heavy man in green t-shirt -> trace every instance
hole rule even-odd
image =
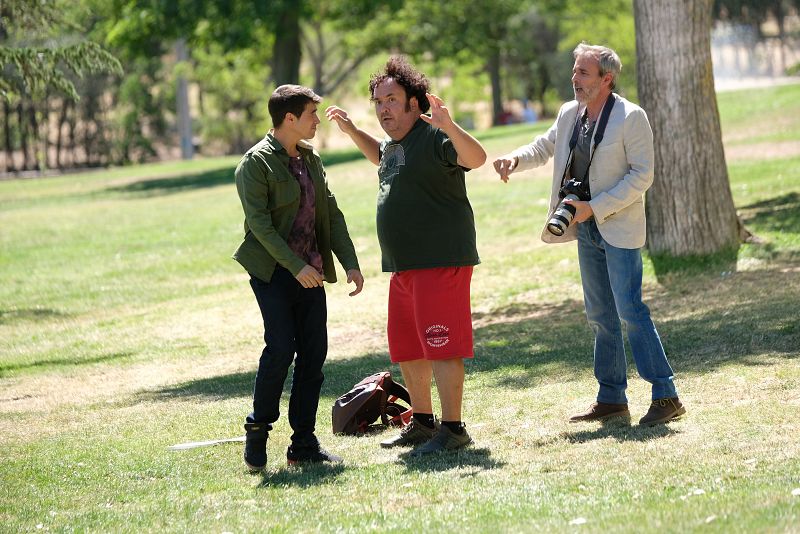
[[[381,248],[383,272],[391,272],[387,334],[391,361],[399,364],[412,401],[413,418],[398,436],[380,443],[384,447],[417,445],[411,454],[415,456],[464,447],[472,441],[461,419],[464,376],[463,359],[474,356],[470,304],[470,284],[473,266],[478,263],[473,212],[466,193],[465,171],[482,166],[487,154],[476,140],[453,121],[442,100],[429,92],[429,81],[402,57],[391,57],[382,71],[372,76],[369,86],[377,117],[388,138],[379,139],[358,128],[341,108],[332,105],[325,111],[328,119],[336,122],[369,160],[378,166],[377,232]],[[431,379],[436,381],[442,409],[441,425],[435,424],[431,395]]]

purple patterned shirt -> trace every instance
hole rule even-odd
[[[313,183],[302,156],[289,158],[289,171],[298,181],[301,190],[299,207],[291,230],[286,243],[294,253],[313,267],[321,274],[323,273],[322,259],[318,250],[315,232],[315,192]]]

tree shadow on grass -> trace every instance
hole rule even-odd
[[[791,192],[786,194],[736,208],[745,227],[754,232],[756,238],[750,241],[754,245],[752,252],[756,257],[773,261],[793,262],[800,258],[800,252],[797,248],[777,247],[772,243],[758,239],[759,230],[800,236],[800,192]],[[681,277],[693,276],[710,270],[735,272],[737,268],[738,252],[736,247],[713,254],[676,257],[665,255],[650,255],[658,280],[668,285],[671,276],[677,275]]]
[[[107,188],[105,193],[120,194],[137,197],[145,197],[166,195],[193,190],[234,184],[235,167],[226,167],[192,174],[186,174],[141,180]],[[349,150],[327,152],[323,154],[322,159],[326,168],[339,164],[362,159],[363,155],[357,150]]]
[[[97,363],[106,363],[131,357],[135,353],[129,352],[119,352],[117,353],[111,353],[89,358],[59,359],[43,360],[27,363],[0,363],[0,378],[7,376],[12,371],[22,371],[42,367],[73,367],[96,364]]]
[[[491,450],[487,448],[466,447],[458,450],[432,454],[420,457],[414,457],[410,455],[411,451],[404,452],[398,456],[397,463],[401,464],[409,471],[425,472],[438,471],[448,471],[454,469],[463,469],[463,478],[474,476],[480,472],[504,467],[507,463],[491,458]]]
[[[766,227],[771,230],[796,234],[800,234],[800,193],[795,192],[790,193],[748,205],[739,208],[743,223],[760,227]]]
[[[600,439],[611,438],[621,442],[634,441],[645,442],[650,440],[672,436],[681,433],[673,429],[667,424],[658,425],[651,427],[610,422],[594,428],[565,432],[561,433],[559,437],[571,443],[583,443]]]
[[[670,361],[677,374],[706,373],[734,362],[746,365],[772,365],[763,355],[793,359],[800,356],[800,286],[796,272],[777,270],[738,273],[730,279],[693,279],[689,286],[660,292],[647,300],[653,309],[671,309],[684,294],[697,295],[697,302],[680,302],[682,308],[676,318],[662,319],[657,312],[653,315]],[[466,362],[467,378],[488,373],[494,375],[495,386],[507,389],[527,389],[555,379],[567,381],[574,376],[591,376],[593,335],[586,322],[582,302],[574,300],[550,306],[533,303],[519,303],[492,311],[491,316],[476,314],[475,343],[475,358]],[[167,399],[179,397],[201,397],[216,399],[251,395],[255,371],[255,360],[253,371],[204,378],[141,393],[139,399]],[[369,353],[348,358],[328,360],[323,369],[326,377],[321,396],[335,398],[347,392],[362,378],[378,371],[389,370],[399,379],[399,368],[390,364],[387,353]],[[628,351],[629,377],[636,379],[635,367]],[[289,389],[291,380],[287,380],[285,391]]]
[[[210,399],[221,399],[252,395],[256,370],[254,361],[254,370],[198,379],[153,390],[143,391],[136,395],[139,400],[168,400],[172,398],[191,397],[202,397]],[[324,366],[325,381],[323,387],[322,396],[329,395],[339,396],[350,390],[358,382],[365,377],[376,372],[389,369],[389,356],[385,353],[368,354],[354,358],[330,360]],[[284,387],[284,393],[288,394],[291,387],[291,369]]]
[[[304,488],[323,484],[335,483],[339,476],[345,472],[346,466],[340,463],[319,463],[317,464],[301,464],[280,469],[276,471],[266,471],[261,474],[262,480],[258,487],[295,486]]]
[[[230,185],[234,183],[234,168],[223,168],[194,174],[142,180],[108,188],[105,192],[141,197],[157,196],[223,185]]]
[[[167,400],[175,398],[186,398],[201,397],[211,400],[216,400],[251,395],[256,371],[251,372],[242,372],[197,379],[152,390],[145,390],[137,393],[137,399],[142,401],[153,400]]]
[[[28,308],[26,309],[14,309],[0,310],[0,325],[26,321],[44,321],[53,318],[64,318],[72,315],[55,309],[39,308]]]

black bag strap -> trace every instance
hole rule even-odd
[[[610,93],[605,103],[597,124],[595,128],[594,138],[594,142],[591,153],[584,180],[588,174],[597,146],[603,139],[608,120],[617,98],[614,93]],[[586,107],[581,114],[579,107],[569,145],[570,151],[564,171],[562,175],[561,186],[563,187],[569,170],[571,166],[579,133],[582,113],[587,114]]]
[[[594,135],[594,140],[593,151],[602,140],[604,136],[604,134],[611,111],[616,101],[616,96],[612,92],[608,97],[605,103],[596,127],[596,132]],[[580,128],[581,115],[588,113],[587,112],[585,107],[583,113],[578,112],[569,145],[571,152],[576,147]]]
[[[390,378],[384,382],[384,388],[390,396],[396,397],[406,402],[410,407],[411,403],[410,395],[407,389],[402,385],[395,382]]]

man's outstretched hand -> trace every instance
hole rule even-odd
[[[347,272],[347,283],[355,283],[356,287],[355,290],[349,293],[349,296],[354,296],[358,294],[362,291],[364,280],[363,276],[358,269],[352,269]]]

